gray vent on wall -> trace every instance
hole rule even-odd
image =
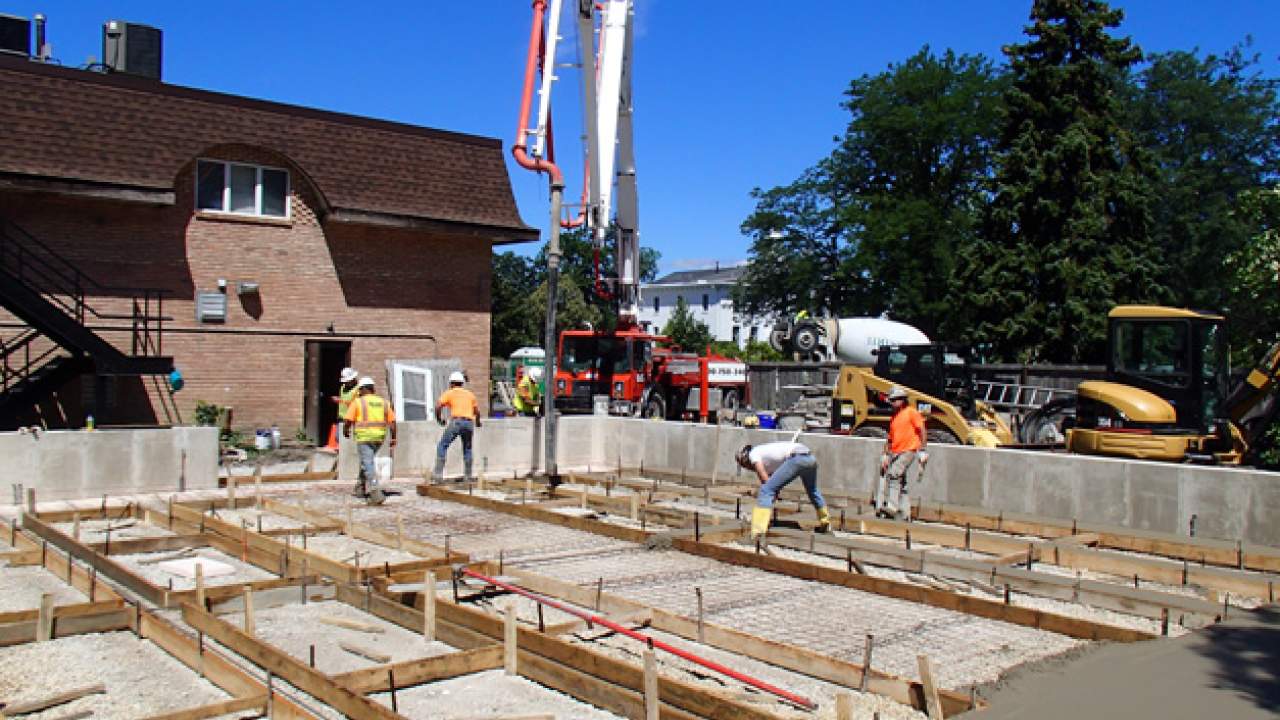
[[[30,57],[31,41],[31,24],[28,19],[10,15],[0,14],[0,53],[6,53],[20,55],[26,57]]]
[[[220,323],[226,321],[227,311],[227,297],[225,293],[218,291],[210,292],[197,292],[195,299],[196,321],[203,323]]]
[[[143,76],[156,80],[161,80],[163,32],[156,28],[136,23],[130,23],[112,19],[103,25],[103,62],[111,71]]]

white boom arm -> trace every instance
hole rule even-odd
[[[608,246],[610,227],[616,225],[617,236],[614,240],[617,277],[613,288],[623,322],[635,323],[639,305],[640,264],[637,192],[631,117],[633,112],[631,68],[633,44],[634,0],[576,0],[577,29],[580,55],[585,66],[581,70],[588,178],[587,223],[594,243],[602,250]],[[545,156],[555,63],[562,0],[550,0],[536,126],[533,156]],[[586,66],[594,58],[595,68]]]

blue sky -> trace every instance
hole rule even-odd
[[[829,151],[848,119],[839,104],[849,80],[906,58],[924,46],[999,57],[1001,45],[1020,41],[1031,0],[939,0],[788,2],[780,0],[638,0],[635,68],[636,140],[642,243],[662,252],[662,272],[745,260],[749,244],[738,227],[751,210],[750,189],[787,183]],[[383,0],[377,3],[224,1],[211,3],[0,0],[0,14],[47,14],[55,56],[69,66],[101,54],[100,25],[111,18],[160,26],[165,32],[165,80],[172,83],[500,138],[508,147],[513,139],[530,18],[528,0]],[[1196,48],[1219,53],[1252,34],[1267,76],[1280,76],[1280,3],[1273,0],[1121,0],[1127,18],[1120,29],[1149,52]],[[556,90],[559,148],[571,196],[576,197],[582,180],[577,163],[577,79],[567,74]],[[545,231],[549,221],[546,179],[508,163],[524,221]]]

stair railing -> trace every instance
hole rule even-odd
[[[0,217],[0,267],[8,271],[31,290],[41,294],[82,326],[90,316],[97,320],[125,320],[131,323],[132,356],[158,356],[162,354],[163,322],[170,319],[163,315],[163,297],[167,291],[153,288],[136,288],[103,285],[85,274],[76,266],[12,221]],[[115,295],[129,297],[131,312],[127,314],[102,312],[87,303],[87,295]]]

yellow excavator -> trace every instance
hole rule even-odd
[[[1280,379],[1280,343],[1273,344],[1259,363],[1232,389],[1231,384],[1225,317],[1214,313],[1157,306],[1127,305],[1114,308],[1108,315],[1107,381],[1085,381],[1078,386],[1074,421],[1066,430],[1066,448],[1073,452],[1165,461],[1234,464],[1244,461],[1252,444],[1275,416],[1278,404],[1272,396]]]
[[[929,442],[962,444],[990,447],[1013,444],[1013,437],[1009,427],[990,405],[976,399],[976,387],[971,368],[971,355],[968,347],[946,344],[914,344],[910,345],[883,345],[875,352],[876,362],[873,368],[843,365],[832,394],[831,433],[868,437],[886,437],[892,409],[887,400],[888,391],[896,384],[906,390],[909,402],[925,417]]]

